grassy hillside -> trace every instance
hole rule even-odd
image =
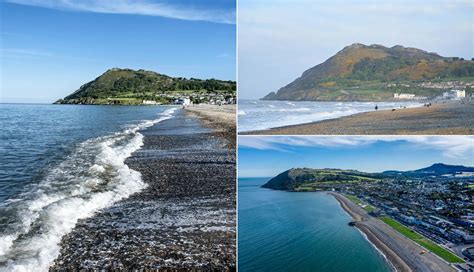
[[[270,180],[261,187],[279,190],[298,191],[314,191],[318,185],[323,184],[339,183],[342,182],[347,183],[365,181],[378,181],[381,177],[381,175],[361,172],[353,170],[327,169],[294,168],[293,168],[278,175]]]
[[[444,90],[424,87],[417,83],[428,81],[433,82],[460,81],[474,82],[474,61],[457,58],[447,58],[415,48],[408,48],[401,46],[396,46],[389,48],[379,45],[372,45],[354,44],[345,48],[324,62],[305,71],[302,76],[282,88],[276,93],[272,92],[263,98],[273,100],[358,100],[362,101],[377,100],[387,100],[392,99],[395,92],[407,92],[422,96],[434,97],[441,94]]]
[[[177,77],[172,77],[154,72],[150,71],[113,68],[107,71],[96,79],[85,84],[70,95],[57,101],[57,103],[66,104],[141,104],[143,100],[149,100],[161,103],[166,104],[174,100],[173,94],[189,94],[193,93],[205,95],[209,93],[218,93],[235,95],[236,85],[235,81],[225,81],[213,79],[202,80],[193,78],[189,79]]]

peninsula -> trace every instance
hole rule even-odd
[[[391,101],[416,99],[421,100],[434,98],[454,89],[466,91],[466,97],[472,94],[474,87],[474,61],[456,57],[443,57],[437,54],[418,49],[398,45],[391,47],[376,44],[370,45],[356,43],[344,48],[326,61],[307,70],[297,79],[275,92],[270,93],[261,99],[266,100],[320,101]]]
[[[198,104],[202,103],[215,104],[231,104],[235,103],[236,93],[236,82],[213,79],[205,79],[207,80],[192,78],[188,79],[181,77],[172,77],[151,71],[114,68],[107,70],[107,71],[95,79],[83,85],[71,94],[62,99],[57,100],[54,104],[90,104],[113,105],[146,105],[175,104],[178,100],[182,100],[186,99],[190,103]]]
[[[474,167],[437,163],[425,168],[409,171],[397,171],[391,170],[378,173],[368,173],[355,170],[298,168],[293,168],[283,172],[268,181],[261,187],[277,190],[296,192],[327,192],[335,197],[340,203],[342,207],[354,219],[350,224],[365,233],[370,241],[381,251],[398,271],[454,271],[458,268],[464,269],[473,264],[472,252],[474,248],[472,221],[469,216],[472,212],[473,206],[469,200],[474,192]]]

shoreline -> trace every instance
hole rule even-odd
[[[391,250],[378,239],[368,229],[355,225],[358,231],[362,233],[370,244],[384,257],[391,268],[395,271],[411,271],[411,269],[396,253]],[[327,192],[327,194],[332,195],[339,203],[341,207],[355,222],[359,222],[364,220],[363,216],[357,213],[350,209],[345,201],[351,201],[343,198],[342,199],[343,195],[332,192]]]
[[[398,271],[455,271],[454,268],[429,252],[422,255],[419,254],[423,248],[414,242],[406,238],[394,230],[380,220],[372,217],[360,207],[349,200],[344,196],[335,192],[325,192],[334,197],[340,204],[342,209],[348,213],[352,217],[355,227],[367,236],[367,238],[377,249],[381,251],[391,265]]]
[[[358,228],[356,228],[367,241],[372,247],[376,249],[376,250],[386,261],[389,265],[392,271],[396,272],[397,270],[394,264],[388,259],[387,255],[372,242],[367,235],[367,234],[362,231]]]
[[[279,127],[262,130],[239,132],[239,135],[474,135],[474,102],[470,101],[450,101],[441,103],[433,103],[431,107],[419,107],[389,110],[385,110],[364,112],[342,117],[313,122]]]
[[[181,270],[194,269],[232,271],[236,266],[236,245],[235,150],[222,135],[228,134],[223,127],[219,130],[207,126],[205,122],[196,116],[191,116],[184,110],[178,110],[173,118],[162,122],[158,125],[139,131],[144,137],[144,145],[126,160],[126,165],[136,171],[140,172],[143,182],[148,185],[143,190],[98,212],[92,217],[79,221],[73,231],[62,239],[60,253],[50,270],[92,270],[101,269],[124,270],[146,269],[151,270]]]
[[[195,116],[200,118],[204,125],[208,127],[213,128],[219,136],[225,138],[228,142],[230,148],[236,148],[237,135],[236,130],[236,105],[222,105],[222,106],[203,104],[198,104],[196,105],[192,105],[185,108],[186,112],[189,116]]]

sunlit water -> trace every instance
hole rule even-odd
[[[124,163],[126,158],[143,145],[143,135],[138,131],[172,117],[177,108],[161,106],[145,107],[105,106],[10,104],[0,104],[0,201],[0,271],[45,271],[59,253],[59,244],[63,236],[72,230],[78,220],[91,216],[94,212],[143,189],[146,185],[142,182],[140,173],[131,169]]]
[[[363,112],[374,111],[376,106],[381,110],[408,107],[418,107],[424,104],[412,101],[410,102],[326,102],[300,101],[279,101],[257,100],[248,100],[242,99],[238,101],[238,128],[240,132],[248,131],[263,130],[283,126],[300,124],[342,117]]]
[[[351,220],[350,216],[344,211],[334,197],[324,193],[306,192],[297,193],[271,190],[259,187],[270,178],[240,178],[238,186],[238,265],[239,271],[334,271],[392,271],[385,259],[368,241],[357,229],[348,225]]]

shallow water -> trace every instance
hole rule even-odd
[[[383,271],[391,271],[390,267],[383,257],[366,239],[356,228],[347,225],[351,220],[349,215],[343,211],[338,202],[331,196],[324,193],[294,193],[260,188],[269,178],[239,178],[238,207],[238,242],[239,258],[238,267],[239,271]]]
[[[95,213],[92,217],[79,220],[74,229],[62,239],[60,255],[56,260],[52,269],[79,270],[129,270],[177,268],[213,270],[218,271],[235,268],[235,150],[225,148],[226,144],[213,130],[203,126],[199,119],[188,116],[184,111],[174,113],[174,117],[141,131],[144,136],[144,145],[126,160],[126,164],[132,169],[140,172],[147,187],[135,194]]]
[[[324,102],[302,101],[279,101],[257,100],[239,100],[238,108],[239,132],[261,130],[290,125],[300,124],[336,118],[374,110],[377,104],[379,110],[383,110],[404,107],[418,107],[424,105],[417,102]]]
[[[2,127],[0,138],[0,226],[0,271],[46,271],[50,264],[59,253],[59,243],[62,237],[72,230],[78,220],[92,215],[95,211],[109,206],[113,203],[143,189],[146,185],[142,181],[140,173],[129,168],[124,161],[143,145],[143,135],[138,131],[172,117],[177,108],[167,107],[124,107],[102,106],[58,105],[0,104],[0,120]]]

